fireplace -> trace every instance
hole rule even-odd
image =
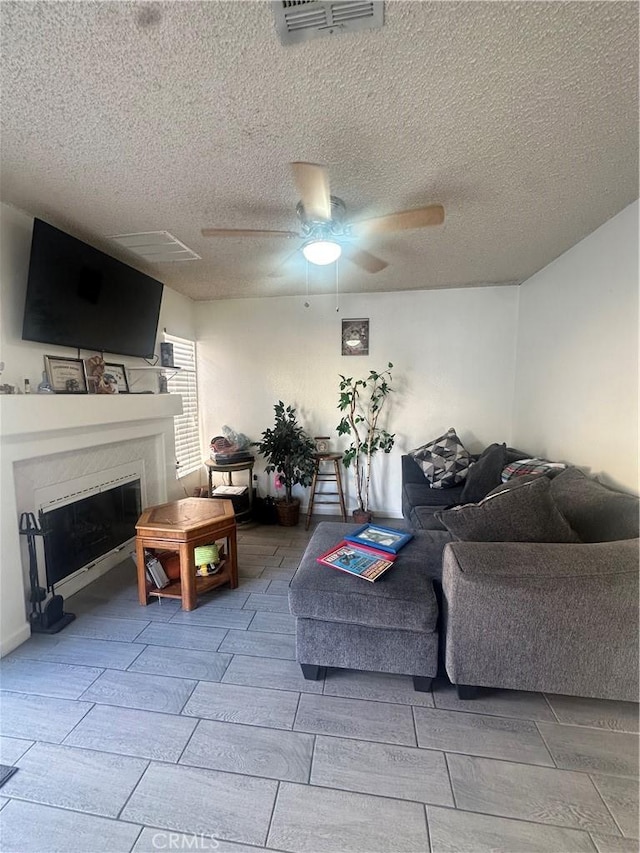
[[[94,567],[96,562],[110,554],[121,552],[136,533],[135,524],[141,512],[141,482],[139,478],[117,484],[101,485],[94,489],[79,494],[72,501],[58,501],[40,511],[40,524],[44,534],[44,546],[47,586],[52,586],[80,570],[87,570]]]
[[[96,395],[90,398],[82,395],[33,395],[0,395],[0,461],[2,508],[0,516],[0,654],[4,655],[29,637],[29,557],[24,536],[18,535],[19,520],[23,512],[43,513],[43,522],[49,513],[79,499],[140,479],[141,508],[181,497],[181,485],[175,478],[175,457],[173,419],[182,409],[180,395]],[[80,569],[73,569],[60,583],[59,592],[67,598],[123,560],[134,550],[134,542],[128,538],[123,546],[117,545],[104,556],[93,558]],[[45,562],[41,536],[36,538],[40,585],[45,586]]]

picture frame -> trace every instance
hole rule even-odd
[[[391,554],[397,554],[399,550],[413,538],[413,534],[404,531],[386,527],[372,523],[368,523],[363,525],[345,536],[345,539],[355,544],[384,551]]]
[[[102,355],[95,355],[84,359],[84,367],[87,384],[87,390],[89,394],[94,394],[98,393],[98,387],[104,375],[105,364]]]
[[[370,322],[368,318],[353,318],[349,319],[342,319],[341,352],[343,356],[369,355],[370,326]]]
[[[44,360],[46,375],[52,390],[56,393],[63,394],[88,394],[88,388],[84,362],[79,358],[62,357],[45,355]]]
[[[105,370],[105,376],[109,374],[115,378],[117,385],[118,393],[130,393],[128,378],[126,372],[126,368],[124,364],[105,362],[104,366]]]

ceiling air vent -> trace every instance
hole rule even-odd
[[[326,2],[322,0],[275,0],[272,4],[274,9],[276,29],[283,45],[295,44],[323,36],[382,27],[384,22],[384,0],[337,0]]]
[[[113,241],[133,254],[149,262],[158,263],[197,260],[202,258],[167,231],[154,231],[111,236],[107,238]]]

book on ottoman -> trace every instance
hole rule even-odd
[[[396,556],[373,549],[343,541],[316,559],[319,563],[362,578],[371,582],[375,581],[391,567]]]

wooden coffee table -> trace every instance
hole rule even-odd
[[[144,553],[145,549],[177,551],[180,557],[180,580],[171,583],[163,589],[151,589],[155,596],[181,599],[183,610],[190,611],[197,607],[197,595],[226,583],[233,589],[238,585],[236,532],[236,521],[232,502],[224,499],[187,498],[145,509],[136,525],[136,551],[139,600],[141,605],[147,605],[150,591],[146,576]],[[227,552],[221,569],[217,574],[206,577],[197,577],[195,573],[194,548],[199,545],[206,545],[223,538],[227,541]]]

